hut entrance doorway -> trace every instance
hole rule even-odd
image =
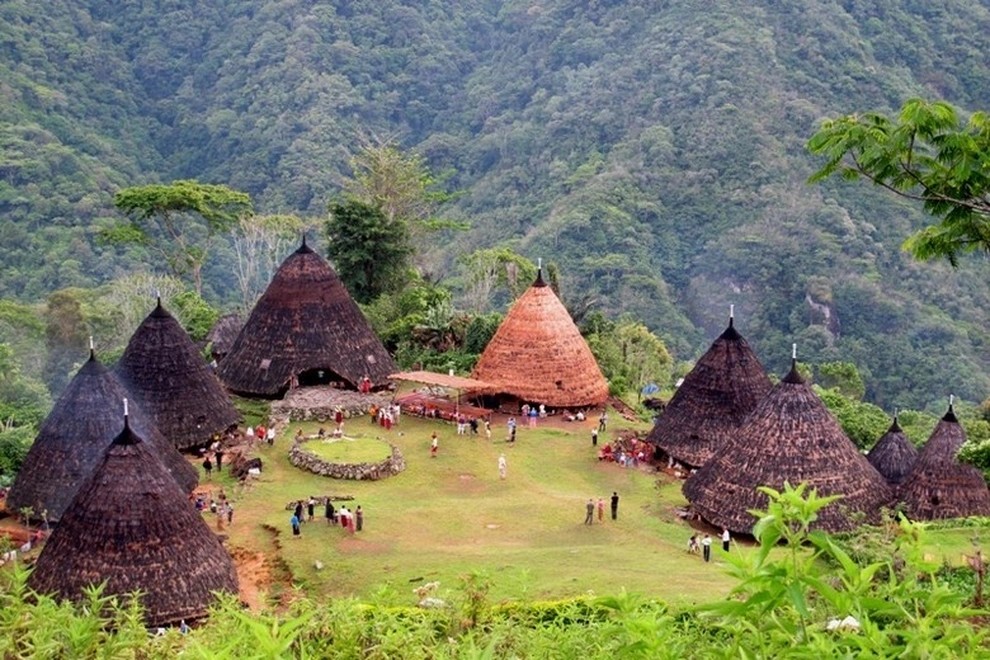
[[[353,385],[334,371],[328,368],[314,368],[299,373],[297,377],[299,386],[304,387],[324,385],[328,385],[340,388],[353,389]]]

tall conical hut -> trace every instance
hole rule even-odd
[[[388,375],[397,371],[393,360],[332,267],[308,246],[304,238],[302,245],[282,263],[265,292],[257,303],[226,357],[220,362],[218,373],[222,381],[233,391],[243,395],[272,398],[282,396],[291,386],[335,382],[355,390],[366,375],[375,389],[388,385]]]
[[[120,414],[120,402],[129,396],[122,384],[97,358],[91,349],[89,359],[74,376],[41,426],[38,434],[27,455],[7,497],[6,504],[9,511],[17,512],[29,506],[33,511],[33,518],[40,519],[44,515],[51,522],[57,522],[83,483],[90,475],[110,444],[123,428],[123,419]],[[134,404],[131,409],[131,426],[146,438],[160,455],[169,472],[184,492],[189,492],[197,486],[198,472],[157,429],[147,414]]]
[[[115,373],[140,406],[149,414],[160,431],[180,450],[206,445],[214,434],[222,433],[240,421],[241,417],[222,385],[205,361],[188,335],[178,322],[162,305],[160,298],[155,308],[137,328],[115,368]]]
[[[557,408],[580,408],[601,405],[608,398],[608,385],[587,343],[564,306],[544,280],[540,269],[534,282],[514,303],[480,357],[472,373],[472,378],[494,384],[494,394],[508,395],[520,401]]]
[[[892,493],[887,483],[845,435],[837,421],[800,375],[794,358],[791,370],[754,409],[736,435],[718,450],[707,464],[684,482],[683,491],[694,511],[711,524],[738,533],[750,534],[756,521],[749,511],[767,509],[768,497],[756,488],[764,485],[780,491],[787,482],[794,486],[805,482],[821,496],[842,495],[842,499],[822,509],[813,527],[833,532],[847,530],[857,526],[859,517],[874,518],[881,508],[891,503]]]
[[[123,596],[141,590],[147,626],[161,626],[203,618],[214,599],[213,592],[238,593],[236,570],[227,552],[165,468],[157,452],[131,428],[125,412],[122,432],[114,439],[65,512],[40,554],[28,583],[35,591],[74,601],[85,600],[85,588],[107,582],[105,594]]]
[[[990,516],[990,491],[982,474],[977,468],[960,463],[956,456],[966,439],[965,432],[954,413],[951,401],[948,411],[938,423],[928,440],[922,448],[911,472],[901,487],[899,494],[907,515],[915,520],[929,520],[981,516]]]
[[[902,483],[909,475],[918,457],[918,452],[901,428],[895,415],[891,426],[870,450],[867,456],[868,460],[893,487]]]
[[[701,467],[709,461],[716,450],[734,436],[747,416],[771,389],[772,385],[761,363],[742,335],[735,328],[731,310],[728,327],[714,342],[686,376],[647,437],[647,441],[656,446],[672,458],[690,467]]]

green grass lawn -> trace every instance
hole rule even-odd
[[[376,463],[386,460],[391,454],[391,449],[387,442],[371,437],[344,437],[342,438],[312,439],[301,446],[303,450],[315,455],[324,460],[336,463]]]
[[[493,441],[480,436],[458,437],[452,425],[405,416],[390,433],[363,420],[352,420],[345,429],[349,437],[384,438],[400,447],[408,466],[403,474],[378,482],[331,480],[292,467],[286,453],[299,424],[291,425],[273,447],[259,446],[265,469],[261,477],[242,488],[225,481],[238,515],[229,531],[232,545],[255,549],[265,546],[263,524],[277,528],[283,555],[299,585],[315,597],[354,596],[361,599],[400,604],[416,602],[411,590],[426,581],[440,581],[442,591],[456,588],[460,577],[474,571],[485,573],[493,583],[490,595],[493,601],[559,598],[583,594],[615,594],[623,589],[680,604],[710,601],[724,596],[732,585],[717,556],[710,565],[684,551],[692,529],[675,515],[675,506],[684,504],[679,482],[659,480],[656,474],[599,462],[590,442],[591,421],[565,429],[520,427],[516,444],[504,443],[505,427],[493,427]],[[300,539],[290,536],[288,501],[326,494],[354,496],[349,508],[360,504],[365,512],[365,530],[354,536],[326,524],[319,509],[316,522],[304,524]],[[605,524],[583,525],[587,498],[606,499]],[[620,495],[618,521],[608,520],[608,498],[614,490]],[[496,463],[501,452],[508,458],[508,476],[500,481]],[[435,429],[440,437],[438,457],[430,458],[430,435]],[[316,425],[303,425],[304,434],[316,432]],[[313,567],[317,559],[325,565],[320,572]]]

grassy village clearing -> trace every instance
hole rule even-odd
[[[408,467],[401,475],[373,483],[327,479],[295,468],[287,460],[287,449],[300,424],[292,424],[272,447],[257,447],[265,465],[262,476],[241,487],[214,475],[213,486],[222,484],[233,498],[236,512],[233,525],[225,530],[238,553],[277,551],[295,583],[313,598],[350,597],[386,604],[415,604],[414,589],[434,580],[440,582],[439,596],[458,587],[463,576],[477,571],[491,579],[491,601],[539,600],[589,594],[615,594],[625,590],[683,605],[724,598],[733,584],[717,551],[710,565],[685,550],[692,528],[674,513],[684,503],[679,480],[644,469],[623,468],[614,463],[600,463],[589,439],[593,421],[533,428],[521,426],[516,444],[505,443],[504,419],[495,419],[492,442],[482,436],[457,436],[452,425],[403,416],[400,426],[387,433],[364,418],[347,421],[346,436],[367,439],[380,437],[400,447]],[[343,503],[353,510],[359,503],[365,512],[364,530],[353,537],[339,526],[328,527],[319,506],[314,521],[303,525],[301,539],[291,537],[288,502],[312,496],[353,496]],[[958,565],[974,534],[988,540],[986,529],[965,528],[931,532],[931,555]],[[605,498],[605,524],[583,525],[587,498]],[[617,522],[609,520],[608,498],[614,490],[621,496]],[[429,457],[430,434],[436,429],[441,439],[438,458]],[[508,459],[508,477],[504,482],[498,478],[497,461],[502,452]],[[315,433],[319,424],[301,424],[305,434]],[[739,543],[732,552],[750,552],[749,546]]]
[[[272,447],[258,446],[265,465],[262,476],[240,488],[222,479],[235,504],[235,522],[227,531],[231,546],[253,551],[271,545],[269,526],[294,581],[315,597],[349,597],[398,604],[414,604],[413,589],[427,582],[440,581],[440,593],[457,587],[461,577],[475,570],[491,578],[493,601],[549,599],[586,594],[615,594],[623,589],[684,604],[707,601],[726,595],[731,583],[716,561],[709,565],[685,551],[691,528],[676,516],[674,507],[683,503],[679,482],[644,469],[623,468],[614,463],[599,463],[590,442],[591,421],[536,429],[520,428],[516,444],[505,443],[505,425],[496,419],[491,442],[482,435],[457,437],[453,425],[403,416],[400,426],[388,433],[364,419],[349,421],[344,430],[349,437],[386,438],[401,449],[408,467],[402,474],[376,483],[327,479],[295,468],[288,461],[286,453],[299,424],[291,425]],[[348,507],[360,504],[365,512],[364,530],[353,537],[340,527],[328,527],[319,506],[315,521],[304,525],[300,539],[292,539],[287,503],[312,495],[354,496]],[[583,525],[587,498],[605,498],[605,524]],[[608,499],[614,490],[620,494],[618,521],[609,520]],[[429,457],[430,434],[436,429],[441,439],[438,458]],[[497,461],[502,452],[508,460],[508,478],[503,481],[498,478]],[[304,433],[316,433],[318,424],[302,424]]]

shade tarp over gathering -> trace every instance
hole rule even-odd
[[[484,392],[494,390],[495,386],[491,383],[475,379],[427,371],[410,371],[391,374],[387,377],[391,380],[399,380],[415,382],[449,388]]]

